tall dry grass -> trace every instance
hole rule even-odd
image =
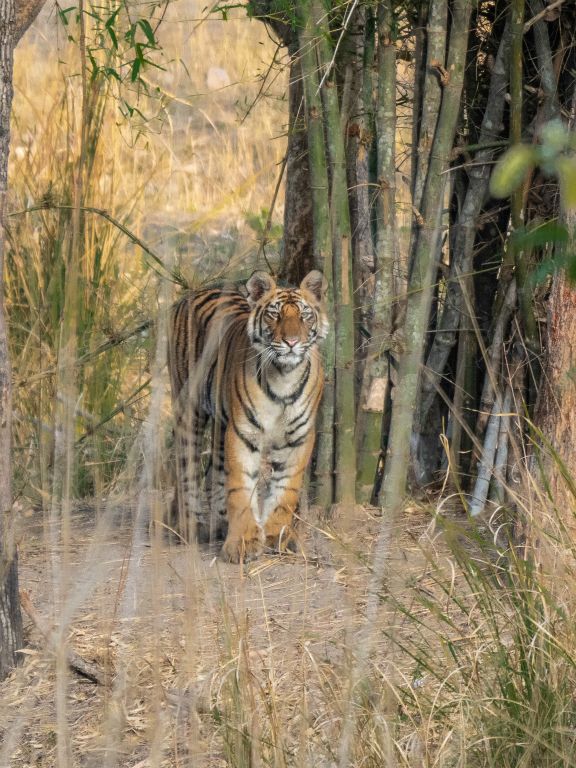
[[[85,120],[87,129],[83,205],[104,211],[145,243],[167,267],[162,274],[174,271],[193,284],[215,276],[248,273],[257,266],[257,221],[269,206],[285,148],[283,132],[286,74],[280,65],[268,70],[276,52],[262,25],[237,12],[226,23],[195,2],[171,4],[157,32],[162,49],[157,57],[164,70],[149,67],[138,90],[128,83],[119,88],[114,79],[89,81]],[[79,38],[74,14],[67,14],[68,26],[63,26],[51,4],[17,51],[11,166],[10,254],[7,286],[16,379],[16,446],[19,470],[17,487],[36,500],[49,499],[54,437],[53,405],[67,266],[72,241],[73,198],[83,120],[79,48],[66,37]],[[77,406],[78,494],[91,493],[108,485],[124,463],[134,432],[146,413],[149,384],[150,331],[141,327],[155,317],[158,291],[157,264],[113,224],[91,209],[82,216],[78,330],[80,400]],[[213,84],[215,66],[230,85]],[[129,120],[125,115],[127,102],[137,109]],[[97,35],[93,24],[87,24],[87,35]],[[118,344],[133,329],[142,330]],[[235,40],[235,45],[222,45],[224,39]]]
[[[13,142],[10,250],[7,283],[17,390],[16,465],[22,493],[41,501],[47,513],[26,518],[20,549],[21,577],[38,615],[29,623],[25,664],[0,689],[0,766],[273,766],[539,768],[574,766],[576,649],[572,599],[575,583],[574,546],[553,507],[525,471],[513,518],[502,508],[490,519],[471,521],[442,507],[412,505],[395,524],[358,508],[343,532],[308,513],[302,523],[305,550],[294,557],[265,558],[245,568],[220,565],[209,551],[167,546],[162,535],[164,504],[162,470],[168,424],[165,377],[166,319],[174,288],[132,238],[96,213],[83,213],[77,324],[76,402],[59,402],[60,323],[66,298],[66,269],[73,246],[73,207],[81,128],[78,47],[65,43],[45,16],[18,52]],[[191,281],[205,279],[212,272],[252,270],[257,252],[247,220],[268,206],[285,143],[276,137],[285,113],[279,79],[242,122],[238,120],[261,88],[256,76],[275,55],[262,26],[238,16],[229,22],[203,21],[200,4],[174,3],[161,29],[166,73],[146,72],[161,91],[140,106],[159,117],[144,125],[119,119],[113,90],[90,92],[96,117],[86,135],[84,204],[107,211],[146,244],[170,270],[177,266]],[[54,499],[52,477],[59,410],[74,417],[75,436],[63,448],[76,469],[77,492],[96,492],[87,508],[74,507],[69,493]],[[93,687],[70,672],[69,648],[100,665],[106,684]],[[562,591],[538,559],[546,544],[562,560]],[[206,93],[206,73],[209,65],[224,67],[235,85]],[[121,479],[131,498],[117,494]],[[236,44],[223,46],[224,34]]]

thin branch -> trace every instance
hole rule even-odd
[[[545,7],[537,13],[530,19],[524,23],[523,32],[526,33],[530,30],[531,27],[539,21],[544,18],[547,13],[557,8],[563,4],[564,0],[555,0],[551,4]]]
[[[66,652],[66,660],[69,667],[80,675],[93,682],[99,685],[105,685],[106,681],[106,676],[101,667],[93,662],[87,661],[75,651],[69,648]],[[38,630],[46,640],[48,646],[52,651],[56,651],[57,643],[56,633],[48,628],[43,619],[38,615],[26,590],[21,590],[19,594],[21,606]]]
[[[124,225],[105,210],[90,206],[82,206],[80,210],[84,212],[91,213],[101,216],[129,238],[132,242],[143,250],[165,273],[163,276],[186,288],[188,287],[185,280],[178,274],[174,271],[167,268],[161,258],[153,251],[146,244]],[[33,206],[8,214],[9,218],[43,210],[74,210],[74,206],[70,205],[59,205],[46,202],[39,205]]]

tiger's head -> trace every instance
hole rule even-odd
[[[282,288],[277,286],[271,275],[262,271],[254,272],[246,284],[251,312],[248,324],[248,333],[253,347],[261,353],[265,362],[270,362],[283,369],[294,368],[306,357],[318,341],[326,337],[329,327],[324,304],[327,282],[323,274],[317,270],[312,270],[302,281],[299,288]]]

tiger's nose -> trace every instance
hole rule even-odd
[[[283,339],[285,343],[289,345],[291,348],[295,346],[299,341],[299,337],[289,337]]]

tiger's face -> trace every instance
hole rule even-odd
[[[324,300],[327,284],[321,272],[314,270],[305,277],[299,288],[278,288],[270,275],[264,272],[255,272],[247,282],[248,298],[252,310],[248,324],[248,333],[253,346],[261,353],[265,362],[270,362],[283,369],[293,368],[303,361],[318,341],[326,337],[328,330],[328,322],[324,307]]]

